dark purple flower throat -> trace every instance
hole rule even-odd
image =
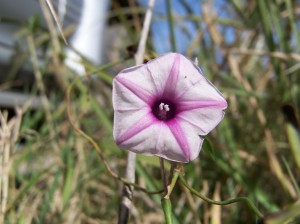
[[[158,101],[157,99],[153,105],[152,110],[153,115],[157,118],[157,119],[165,121],[170,120],[175,117],[176,113],[176,104],[169,100],[163,99],[159,99]]]

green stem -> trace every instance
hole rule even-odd
[[[177,51],[176,46],[175,36],[174,29],[174,23],[172,13],[171,0],[166,0],[167,8],[168,21],[169,27],[170,37],[171,41],[172,51],[175,52]]]
[[[162,198],[161,201],[162,206],[165,217],[166,224],[171,224],[173,223],[172,218],[172,208],[170,199]]]
[[[203,200],[212,204],[219,205],[226,205],[238,202],[245,202],[259,218],[263,218],[264,217],[262,213],[257,209],[251,200],[250,200],[246,197],[238,197],[236,198],[223,201],[215,201],[203,195],[197,191],[187,184],[182,175],[180,175],[179,178],[182,184],[187,188],[195,195]]]
[[[172,208],[170,198],[170,196],[174,188],[180,174],[181,170],[181,165],[179,164],[174,170],[174,167],[178,164],[174,163],[173,162],[171,169],[170,175],[171,175],[169,180],[170,180],[167,186],[163,195],[162,196],[161,202],[163,210],[165,217],[166,224],[171,224],[173,223],[172,218]]]

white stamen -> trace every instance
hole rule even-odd
[[[159,108],[160,110],[164,110],[164,103],[160,103]]]
[[[170,111],[169,105],[165,104],[164,107],[165,112],[166,111]]]
[[[168,118],[168,112],[170,111],[170,107],[169,105],[162,102],[159,104],[159,111],[157,116],[162,120],[167,120]]]

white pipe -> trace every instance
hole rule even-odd
[[[70,45],[77,51],[94,64],[99,65],[102,60],[102,51],[103,33],[105,25],[107,11],[109,4],[109,0],[85,0],[84,2],[81,20],[77,29],[70,41]],[[86,72],[81,62],[81,57],[75,52],[69,49],[68,48],[67,55],[66,64],[76,72],[77,74],[82,75]]]

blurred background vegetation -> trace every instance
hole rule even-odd
[[[18,107],[2,103],[0,117],[0,193],[1,199],[0,223],[116,223],[122,183],[110,176],[93,146],[70,126],[69,119],[77,126],[96,141],[113,170],[123,177],[126,166],[127,152],[118,148],[112,138],[113,112],[111,100],[112,78],[123,68],[134,65],[134,54],[139,38],[148,1],[110,1],[103,36],[103,61],[97,65],[83,57],[82,62],[86,73],[80,76],[65,64],[66,52],[65,44],[55,27],[55,21],[45,13],[49,11],[47,5],[41,4],[44,13],[32,16],[20,22],[0,15],[0,24],[18,23],[20,27],[13,37],[15,42],[9,62],[1,65],[0,78],[0,95],[9,92],[19,93],[14,98],[18,103]],[[152,25],[147,44],[145,60],[175,49],[191,59],[197,58],[204,73],[224,94],[229,104],[225,118],[214,131],[207,136],[203,149],[198,159],[184,166],[189,184],[212,199],[222,200],[239,196],[248,196],[266,216],[264,223],[285,223],[280,219],[289,216],[291,223],[300,223],[296,216],[299,208],[300,157],[299,130],[300,92],[300,38],[299,34],[300,18],[300,2],[296,0],[235,0],[195,1],[181,0],[171,1],[172,22],[167,15],[166,0],[156,0]],[[179,184],[171,196],[175,223],[256,223],[256,217],[246,205],[241,203],[224,206],[211,205],[195,197]],[[160,204],[160,196],[135,191],[130,223],[165,223]],[[152,191],[162,189],[158,158],[138,155],[136,167],[137,183]],[[70,102],[66,101],[65,95],[68,87],[76,78]],[[63,27],[66,37],[70,39],[73,28],[71,24]],[[169,30],[170,24],[175,33],[173,42]],[[68,119],[67,111],[68,104],[72,113]],[[45,18],[46,24],[40,23]]]

